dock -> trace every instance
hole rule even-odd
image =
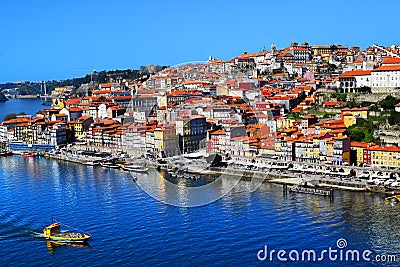
[[[333,189],[331,188],[330,190],[326,190],[314,188],[310,188],[297,185],[295,185],[289,188],[290,193],[291,192],[295,192],[309,194],[324,196],[332,196],[333,194]]]

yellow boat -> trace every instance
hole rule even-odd
[[[45,227],[43,231],[44,237],[49,240],[56,242],[75,243],[86,243],[91,237],[90,235],[78,232],[65,231],[61,231],[61,225],[57,222],[53,222],[52,224]]]
[[[386,197],[385,200],[394,200],[395,201],[396,200],[400,202],[400,195],[393,195],[395,196]]]

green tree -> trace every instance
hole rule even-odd
[[[345,102],[347,99],[347,94],[345,93],[341,93],[335,92],[331,94],[332,99],[333,98],[336,98],[337,101],[340,101]]]
[[[7,121],[11,119],[15,119],[17,116],[17,114],[13,113],[9,113],[11,114],[7,114],[4,118],[3,121]]]
[[[400,113],[396,112],[391,112],[391,113],[388,119],[388,123],[391,125],[396,125],[400,124]]]
[[[360,141],[364,140],[365,136],[365,130],[360,127],[356,127],[351,133],[351,135],[352,139],[356,141]]]
[[[359,92],[362,93],[371,93],[371,88],[366,86],[362,86],[364,87],[359,88]]]
[[[396,104],[399,103],[399,99],[396,98],[390,95],[389,94],[386,98],[380,101],[379,104],[381,107],[382,108],[386,110],[393,110]]]
[[[238,99],[233,102],[236,104],[242,104],[246,103],[245,100],[241,99]]]

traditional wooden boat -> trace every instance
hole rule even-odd
[[[73,243],[84,243],[88,241],[91,237],[90,235],[84,233],[68,231],[61,231],[61,227],[60,223],[56,222],[53,222],[52,224],[45,227],[43,231],[44,237],[49,240],[52,241],[56,242]]]

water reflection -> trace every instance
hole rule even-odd
[[[83,244],[78,243],[74,243],[58,242],[47,240],[46,241],[46,246],[50,255],[51,254],[55,253],[58,250],[65,247],[70,247],[86,249],[91,249],[91,245],[90,247],[89,243],[81,243]]]
[[[179,178],[167,178],[168,174],[163,172],[159,172],[155,169],[149,169],[148,173],[140,175],[136,180],[138,186],[149,195],[157,200],[169,205],[190,207],[201,206],[215,201],[221,198],[230,192],[239,182],[241,178],[240,176],[233,176],[222,175],[217,179],[211,179],[204,176],[198,176],[197,180],[191,176],[192,177]]]

